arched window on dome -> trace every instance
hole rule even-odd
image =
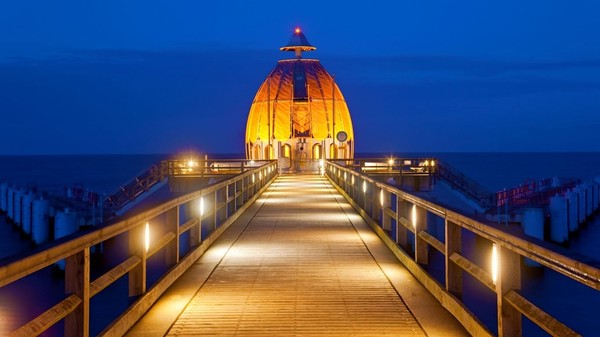
[[[332,143],[331,145],[330,143],[330,159],[337,159],[337,148],[336,144]]]
[[[273,149],[272,145],[268,144],[270,145],[266,145],[264,149],[264,159],[265,159],[269,160],[273,158]]]
[[[257,160],[261,159],[260,154],[261,156],[261,145],[259,144],[255,144],[253,150],[253,159]]]
[[[315,159],[322,159],[322,148],[321,144],[314,144],[312,150],[312,158]]]
[[[291,146],[288,144],[283,144],[281,147],[281,157],[286,158],[290,158],[291,156]]]

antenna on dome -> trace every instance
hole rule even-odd
[[[281,51],[294,51],[297,58],[301,58],[302,51],[312,51],[317,49],[310,44],[305,36],[301,31],[300,27],[296,27],[287,45],[280,48]]]

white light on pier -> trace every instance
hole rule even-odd
[[[204,214],[204,202],[203,197],[200,197],[199,202],[199,212],[201,218]]]
[[[494,285],[496,285],[499,268],[499,259],[497,245],[494,243],[492,247],[492,258],[491,256],[492,262],[492,280]]]
[[[380,204],[383,208],[384,202],[384,191],[382,188],[380,191]]]
[[[413,226],[416,230],[417,218],[417,209],[415,204],[413,204],[411,211],[411,221],[413,225]]]
[[[366,193],[367,189],[367,186],[366,181],[363,181],[362,187],[363,193]]]
[[[149,222],[146,222],[145,225],[145,236],[144,234],[145,240],[145,251],[148,252],[150,244],[150,233]]]

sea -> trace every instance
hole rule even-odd
[[[37,189],[54,193],[64,190],[66,186],[80,186],[103,195],[109,193],[152,165],[163,159],[174,158],[170,154],[135,154],[131,155],[73,155],[27,156],[0,156],[0,183],[7,182],[13,185]],[[558,153],[550,152],[528,153],[408,153],[373,153],[357,154],[356,158],[436,158],[454,167],[492,192],[515,187],[526,182],[554,177],[576,179],[586,182],[600,176],[600,152],[574,152]],[[600,306],[600,292],[569,281],[563,276],[549,271],[524,273],[522,292],[536,304],[585,336],[597,335],[597,317]],[[0,336],[20,325],[22,318],[39,314],[61,299],[64,281],[54,275],[52,270],[48,269],[32,275],[26,285],[13,284],[0,288]],[[600,216],[596,215],[570,239],[567,247],[559,247],[598,265],[600,260]],[[128,300],[115,300],[120,296],[112,296],[127,286],[121,280],[92,299],[91,334],[95,335],[118,314],[116,307],[125,307]],[[0,215],[0,262],[18,254],[25,254],[33,248],[27,239],[7,223],[4,215]],[[487,326],[494,332],[496,323],[495,308],[490,308],[489,302],[494,303],[496,295],[484,289],[476,291],[466,299]],[[548,335],[524,318],[524,336],[544,336]],[[62,335],[62,326],[59,322],[43,336]],[[215,154],[208,158],[243,158],[244,154]]]

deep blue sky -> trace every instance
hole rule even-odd
[[[357,152],[524,151],[600,151],[600,2],[594,1],[476,1],[346,1],[335,4],[323,1],[41,1],[1,1],[0,7],[0,154],[167,153],[190,151],[217,153],[242,153],[247,113],[256,90],[278,59],[289,56],[277,49],[287,41],[295,25],[301,26],[310,42],[319,49],[310,56],[319,58],[328,71],[334,74],[348,102],[354,122]]]

